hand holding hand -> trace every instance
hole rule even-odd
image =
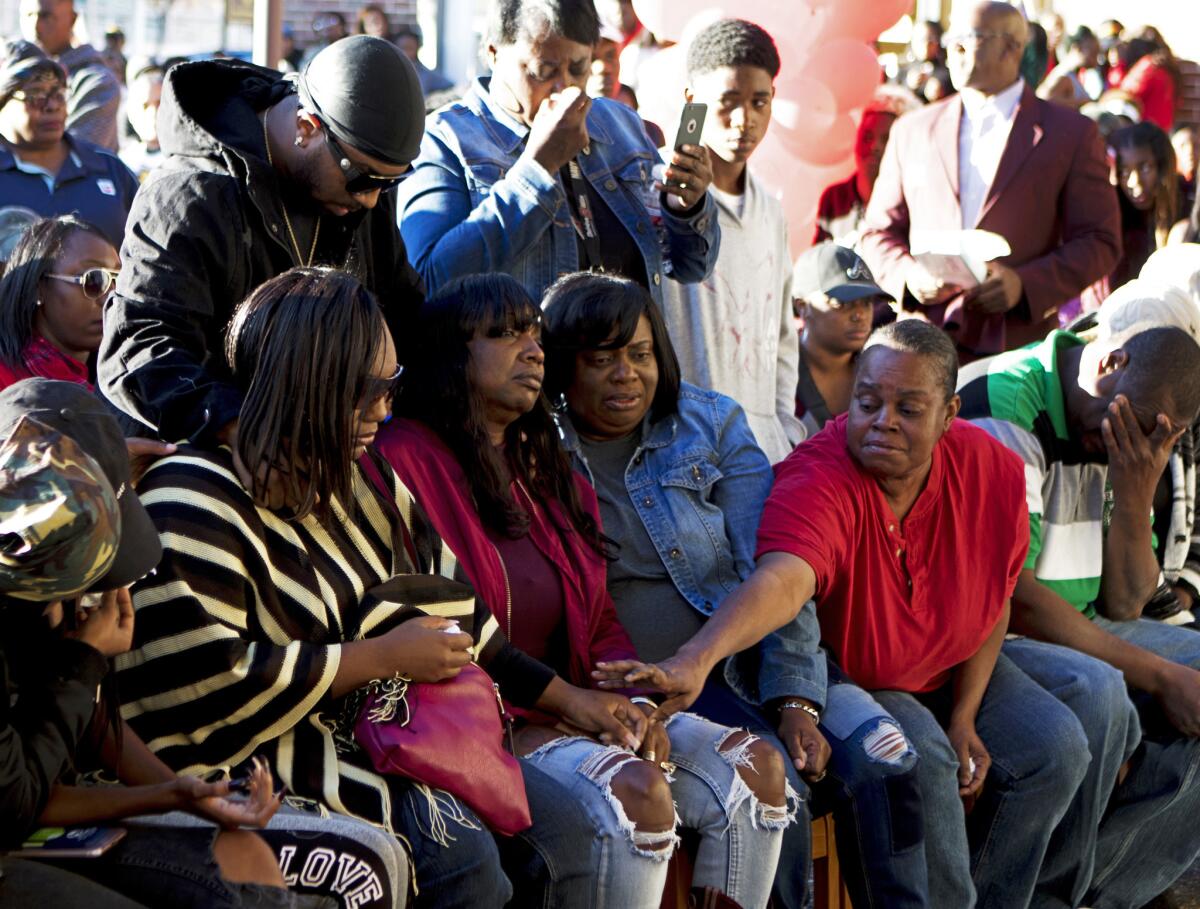
[[[273,793],[273,778],[266,761],[256,755],[248,781],[245,800],[236,800],[229,797],[231,783],[227,780],[217,783],[205,783],[193,777],[179,777],[175,784],[180,808],[212,821],[226,829],[245,827],[264,827],[281,805],[283,790]]]
[[[1101,432],[1108,455],[1109,475],[1115,501],[1118,506],[1129,503],[1131,497],[1140,510],[1143,501],[1149,509],[1156,486],[1168,462],[1172,448],[1186,427],[1173,429],[1169,418],[1164,414],[1157,414],[1153,431],[1148,435],[1140,425],[1127,398],[1123,395],[1117,395],[1101,425]]]
[[[128,587],[103,593],[100,605],[93,609],[81,608],[76,611],[76,626],[74,630],[66,632],[66,636],[80,640],[96,649],[108,659],[129,650],[132,646],[134,629],[134,612]]]
[[[960,797],[973,799],[979,794],[991,763],[990,755],[976,731],[974,723],[952,723],[947,731],[947,737],[958,758],[960,765],[958,775]]]
[[[946,283],[919,261],[913,261],[908,270],[906,281],[908,289],[920,305],[934,305],[944,302],[962,291],[958,285]]]
[[[389,678],[398,671],[415,682],[437,682],[457,676],[472,659],[471,649],[473,642],[471,636],[461,632],[448,633],[446,629],[456,627],[456,623],[448,619],[431,616],[421,616],[404,622],[371,642],[375,645],[376,663],[379,667],[378,678]]]
[[[604,744],[625,747],[636,752],[642,745],[649,725],[644,712],[627,698],[616,693],[592,690],[569,686],[569,692],[560,712],[563,719],[573,727],[584,732],[594,734]]]
[[[661,181],[656,181],[655,188],[665,194],[668,207],[675,211],[686,211],[692,208],[704,197],[713,178],[711,164],[710,153],[706,147],[688,144],[674,151]]]
[[[786,747],[796,769],[810,782],[816,782],[823,778],[831,753],[831,749],[827,741],[819,730],[815,721],[806,711],[794,708],[781,710],[778,731],[779,738]]]
[[[583,150],[589,143],[586,121],[592,102],[585,92],[575,86],[569,86],[560,93],[546,98],[538,108],[531,126],[526,148],[528,153],[552,176]]]
[[[966,307],[990,314],[1003,313],[1015,308],[1020,301],[1023,290],[1023,282],[1016,270],[992,261],[988,266],[987,275],[983,283],[970,291],[965,301]]]
[[[700,694],[707,678],[707,671],[688,657],[677,655],[658,664],[649,664],[634,660],[599,662],[591,675],[601,689],[615,689],[642,686],[652,688],[669,696],[652,715],[654,719],[662,720],[690,706]]]
[[[671,752],[671,743],[664,723],[650,718],[646,734],[638,753],[643,759],[660,767],[669,761]],[[639,704],[634,708],[640,708],[646,717],[653,717],[654,708]]]

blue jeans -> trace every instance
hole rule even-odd
[[[690,714],[679,714],[667,723],[672,746],[671,760],[678,769],[671,786],[680,824],[701,834],[693,878],[695,887],[713,886],[748,909],[765,907],[775,872],[782,832],[788,821],[786,809],[761,805],[737,773],[739,748],[721,754],[717,751],[732,731]],[[568,789],[595,829],[596,906],[629,909],[658,907],[666,879],[667,863],[677,839],[674,829],[660,832],[638,831],[611,790],[612,779],[627,762],[641,760],[631,753],[581,737],[562,737],[546,744],[524,758]]]
[[[591,906],[595,890],[595,868],[592,859],[595,831],[577,805],[571,792],[551,777],[528,762],[520,761],[533,821],[533,827],[512,837],[495,837],[503,866],[514,888],[511,905],[529,909],[576,909]]]
[[[1200,762],[1200,740],[1186,738],[1169,725],[1159,705],[1147,693],[1134,691],[1131,698],[1139,713],[1143,729],[1142,744],[1133,758],[1130,772],[1115,793],[1100,831],[1096,857],[1096,871],[1087,900],[1099,909],[1120,909],[1142,906],[1166,888],[1200,856],[1200,838],[1195,835],[1196,818],[1200,815],[1200,781],[1196,778]],[[1190,629],[1148,620],[1115,622],[1097,616],[1096,623],[1114,635],[1176,663],[1200,669],[1200,634]]]
[[[1121,672],[1101,661],[1070,649],[1022,637],[1004,643],[1002,653],[1076,714],[1087,738],[1091,760],[1086,774],[1065,817],[1054,832],[1039,878],[1032,906],[1045,909],[1079,906],[1087,894],[1096,865],[1098,833],[1122,764],[1135,752],[1142,730]]]
[[[434,809],[415,786],[407,786],[400,796],[400,804],[393,804],[392,819],[395,832],[407,842],[414,866],[418,891],[412,903],[413,909],[499,909],[507,904],[512,894],[512,887],[501,867],[499,852],[491,834],[468,807],[442,792],[438,796],[449,801],[460,818],[460,822],[446,821],[448,836],[435,838],[432,832],[435,826]]]
[[[920,696],[894,691],[866,692],[848,683],[831,683],[822,724],[833,752],[829,773],[840,786],[839,852],[855,906],[999,907],[1028,905],[1053,831],[1065,814],[1089,766],[1087,739],[1073,713],[1002,655],[998,659],[976,719],[976,729],[993,761],[984,788],[967,818],[957,791],[958,760],[943,729],[951,703],[948,689]]]
[[[691,706],[691,711],[723,726],[747,729],[763,740],[770,743],[783,754],[788,783],[801,799],[795,822],[784,830],[778,864],[771,895],[779,909],[806,909],[810,906],[811,850],[811,816],[808,810],[808,787],[800,778],[785,747],[775,734],[775,729],[763,712],[730,689],[719,671],[711,676],[697,701]]]

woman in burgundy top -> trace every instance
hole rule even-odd
[[[426,303],[417,324],[396,411],[408,419],[394,420],[381,431],[377,445],[440,532],[512,644],[554,669],[564,699],[592,687],[591,673],[598,662],[636,656],[606,589],[606,563],[620,547],[602,535],[595,492],[569,462],[542,387],[543,357],[539,342],[541,310],[519,283],[507,275],[473,275],[448,285]],[[615,744],[536,712],[523,715],[516,737],[516,752],[570,789],[596,827],[597,906],[656,907],[661,898],[677,820],[701,836],[693,883],[723,892],[746,909],[766,906],[784,829],[789,821],[782,760],[774,749],[749,734],[683,713],[665,725],[645,722],[656,706],[649,699],[612,694],[612,714],[628,720],[632,734]]]
[[[0,389],[31,376],[76,382],[90,387],[88,362],[101,341],[103,304],[115,286],[115,279],[120,266],[117,251],[95,227],[70,215],[42,220],[29,227],[13,252],[0,285]]]

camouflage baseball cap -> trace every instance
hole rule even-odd
[[[27,600],[49,601],[84,590],[110,590],[133,583],[153,569],[162,554],[158,533],[132,487],[127,446],[114,417],[84,385],[32,377],[0,391],[0,495],[0,594]],[[109,520],[97,503],[105,497],[81,479],[86,474],[103,479],[115,507]],[[39,514],[36,503],[49,510],[45,515]],[[91,520],[91,537],[83,531]],[[39,473],[39,463],[49,468]]]
[[[107,573],[115,560],[120,532],[120,513],[116,497],[99,464],[72,439],[31,417],[23,416],[0,446],[0,591],[18,599],[46,602],[72,597],[86,590]]]

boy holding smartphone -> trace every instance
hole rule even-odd
[[[664,295],[664,312],[686,381],[732,396],[745,410],[758,442],[773,463],[783,459],[806,434],[793,412],[799,355],[790,292],[791,264],[783,207],[749,171],[748,160],[768,129],[780,59],[770,34],[745,20],[723,18],[697,34],[688,49],[686,100],[707,105],[702,141],[709,150],[713,176],[710,189],[716,201],[722,240],[715,268],[701,284],[672,284]]]

